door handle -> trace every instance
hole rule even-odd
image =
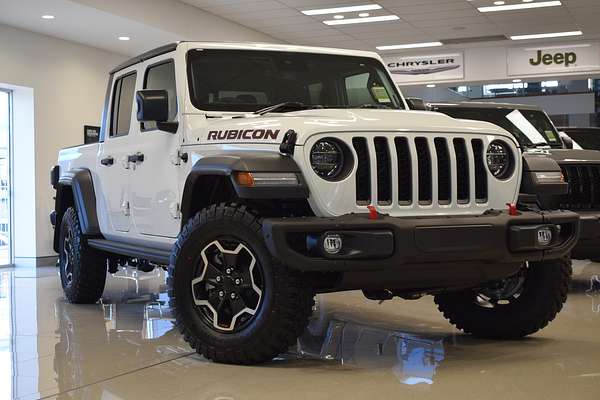
[[[101,164],[105,166],[109,166],[114,164],[114,160],[113,157],[110,156],[102,159],[101,160]]]
[[[140,163],[144,161],[144,154],[143,154],[139,152],[138,153],[129,155],[128,156],[127,160],[131,163]]]

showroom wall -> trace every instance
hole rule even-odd
[[[455,63],[460,64],[460,68],[447,71],[413,75],[394,74],[397,83],[402,86],[422,86],[428,83],[449,83],[456,84],[484,82],[496,82],[509,81],[516,78],[534,78],[543,77],[554,78],[582,76],[588,78],[600,75],[600,52],[596,51],[599,46],[598,42],[591,42],[556,44],[551,45],[537,44],[517,46],[513,43],[504,46],[460,48],[447,48],[432,50],[397,54],[385,52],[382,56],[386,62],[397,61],[404,59],[427,59],[435,62],[439,59],[445,60],[452,57],[456,58]],[[571,52],[578,52],[579,58],[578,62],[572,65],[550,66],[540,65],[537,69],[529,68],[528,57],[516,57],[519,49],[529,56],[535,56],[536,49],[542,49],[544,53]],[[590,53],[594,60],[586,60]]]
[[[15,220],[13,224],[15,235],[15,254],[17,263],[29,261],[28,259],[53,255],[51,227],[48,216],[53,207],[53,191],[49,184],[49,169],[56,163],[57,153],[60,148],[83,143],[83,124],[98,125],[100,121],[108,71],[127,57],[120,55],[6,26],[0,24],[0,86],[8,87],[15,90],[14,171]],[[33,124],[25,125],[27,119],[32,120]],[[34,133],[33,139],[26,137]]]

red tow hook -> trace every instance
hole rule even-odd
[[[506,203],[506,204],[508,207],[508,212],[510,216],[517,216],[518,214],[517,207],[516,203]]]
[[[373,205],[368,205],[367,207],[369,211],[369,219],[372,220],[377,220],[379,215],[376,209]]]

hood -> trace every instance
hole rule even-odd
[[[357,109],[316,109],[295,112],[266,114],[262,116],[250,114],[243,116],[204,119],[204,116],[191,116],[189,123],[191,137],[189,142],[209,144],[222,143],[281,143],[287,130],[293,130],[298,134],[297,145],[303,145],[311,135],[319,133],[377,132],[454,133],[462,135],[475,134],[486,134],[502,136],[516,144],[512,136],[500,127],[490,123],[472,120],[458,120],[441,113],[426,111],[381,110]],[[195,117],[198,118],[197,123],[193,122]]]
[[[600,151],[594,150],[565,149],[564,149],[553,149],[549,151],[550,156],[557,162],[560,164],[600,164]]]

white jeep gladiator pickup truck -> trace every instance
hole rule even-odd
[[[456,120],[439,113],[409,111],[378,55],[368,52],[266,44],[182,42],[152,50],[111,70],[99,143],[63,149],[50,177],[56,190],[54,247],[60,256],[60,275],[67,300],[76,303],[95,303],[102,295],[106,274],[121,265],[134,265],[143,270],[157,266],[167,267],[170,296],[179,329],[194,350],[218,362],[249,364],[267,361],[292,346],[307,325],[315,293],[361,289],[368,299],[414,298],[431,293],[443,314],[463,331],[487,338],[517,338],[536,332],[555,317],[565,300],[571,269],[567,256],[579,234],[579,215],[566,211],[533,211],[517,204],[523,164],[517,142],[509,133],[491,123]]]

